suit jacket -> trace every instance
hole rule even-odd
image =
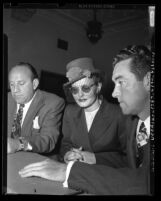
[[[116,162],[114,166],[102,165],[91,165],[79,162],[75,162],[71,169],[71,171],[68,179],[68,183],[69,187],[79,190],[83,190],[87,192],[95,194],[108,195],[137,195],[141,194],[148,195],[151,193],[150,190],[150,142],[144,146],[144,156],[143,163],[142,167],[136,168],[136,140],[135,136],[136,132],[136,126],[139,119],[128,118],[126,122],[128,126],[126,134],[126,139],[127,147],[126,145],[127,161],[127,166],[120,166],[120,164]]]
[[[56,95],[42,91],[38,89],[34,98],[31,103],[24,120],[21,131],[21,136],[23,137],[31,144],[33,153],[34,152],[41,153],[47,153],[53,150],[57,141],[58,137],[60,133],[61,120],[62,114],[65,104],[64,100]],[[11,134],[11,130],[13,122],[14,115],[16,112],[17,105],[12,96],[10,92],[8,95],[8,136],[12,135]],[[32,121],[36,118],[34,117],[38,117],[38,123],[39,127],[35,127]]]
[[[60,154],[62,161],[66,152],[73,148],[78,148],[82,147],[84,151],[94,152],[95,154],[97,164],[109,164],[109,165],[113,164],[113,155],[117,155],[121,150],[123,154],[125,147],[125,143],[122,143],[125,141],[124,137],[125,127],[125,120],[126,116],[123,115],[119,106],[115,105],[116,104],[109,103],[104,99],[93,121],[91,128],[88,133],[86,122],[84,110],[77,105],[68,105],[65,110],[63,120],[63,137],[60,150]],[[106,158],[106,152],[113,152],[111,157],[108,156],[108,161]],[[117,161],[117,156],[116,159]]]

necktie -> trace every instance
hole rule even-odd
[[[136,137],[137,142],[137,146],[138,150],[137,148],[136,164],[137,167],[141,166],[143,161],[144,147],[145,143],[146,145],[148,141],[148,137],[146,128],[144,122],[142,122],[139,129],[139,132]]]
[[[17,115],[15,115],[15,116],[12,128],[11,137],[12,138],[17,138],[21,136],[21,123],[23,115],[23,110],[24,104],[20,104],[19,109],[17,113]]]

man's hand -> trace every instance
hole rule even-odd
[[[7,148],[7,152],[8,154],[13,153],[14,153],[19,150],[20,143],[18,139],[16,139],[8,138]]]
[[[96,164],[96,161],[95,154],[91,152],[85,151],[81,151],[82,159],[81,158],[80,162],[84,162],[90,164]]]
[[[50,180],[64,182],[66,177],[66,171],[67,165],[63,163],[49,159],[46,159],[46,160],[39,162],[30,164],[26,166],[22,169],[19,172],[20,176],[23,177],[27,177],[36,176],[44,178]]]

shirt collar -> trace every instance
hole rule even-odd
[[[147,130],[147,134],[150,135],[150,116],[149,116],[144,120],[146,121],[139,120],[138,125],[138,129],[143,121]]]
[[[146,129],[147,127],[147,132],[150,133],[150,115],[144,122]]]

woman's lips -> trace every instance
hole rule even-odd
[[[87,100],[85,99],[80,99],[77,101],[81,102],[85,102]]]

